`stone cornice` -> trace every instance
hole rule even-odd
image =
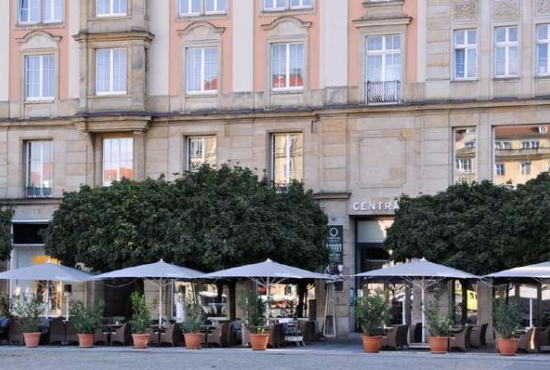
[[[134,116],[130,115],[124,116],[119,116],[106,115],[102,116],[86,117],[85,116],[73,118],[73,123],[76,129],[81,132],[88,133],[101,133],[124,132],[133,132],[135,133],[148,131],[150,126],[151,118],[150,116]]]
[[[331,192],[327,193],[316,193],[314,194],[314,198],[318,200],[346,200],[350,198],[351,197],[351,193],[345,192]]]
[[[39,205],[57,205],[61,202],[61,198],[33,198],[35,199],[27,198],[10,198],[8,199],[0,199],[0,206],[9,206],[34,205],[32,206]]]
[[[85,42],[89,42],[100,41],[104,42],[123,41],[142,41],[148,43],[152,42],[155,36],[150,32],[142,30],[132,30],[127,32],[92,33],[82,32],[72,36],[75,40],[80,43]]]
[[[213,31],[214,33],[221,34],[225,31],[225,27],[218,27],[209,22],[205,21],[195,21],[190,24],[182,30],[178,30],[177,33],[180,35],[185,35],[191,32],[195,29],[201,27],[205,27]]]
[[[42,35],[49,38],[55,42],[58,43],[61,41],[62,37],[60,36],[55,36],[45,31],[41,30],[35,30],[25,34],[23,37],[19,38],[16,39],[19,44],[23,44],[27,42],[32,38],[39,35]]]
[[[278,26],[280,24],[289,21],[298,24],[300,27],[305,28],[310,28],[312,24],[312,22],[307,22],[303,21],[298,18],[297,18],[293,16],[287,15],[285,16],[279,17],[274,20],[270,23],[266,24],[262,24],[261,26],[263,30],[272,30]]]

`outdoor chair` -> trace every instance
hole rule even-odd
[[[160,346],[159,337],[160,336],[159,329],[157,328],[154,329],[150,328],[148,329],[146,329],[146,334],[149,334],[149,346]]]
[[[215,344],[220,347],[226,347],[228,344],[227,340],[228,338],[229,327],[229,323],[225,322],[220,324],[217,328],[207,334],[207,345]]]
[[[130,343],[131,334],[130,333],[130,325],[127,323],[125,323],[113,333],[111,333],[111,345],[117,343],[117,344],[126,345]]]
[[[398,344],[398,326],[392,326],[383,338],[382,344],[382,348],[385,349],[397,350]]]
[[[9,335],[8,333],[9,340],[9,344],[23,344],[23,337],[20,324],[18,320],[12,319],[11,319],[9,323]]]
[[[62,344],[66,342],[66,340],[65,325],[63,321],[55,320],[51,322],[49,328],[49,344]]]
[[[398,326],[397,339],[397,346],[402,349],[402,348],[406,346],[407,348],[409,347],[408,340],[409,325],[400,325]]]
[[[480,326],[475,326],[472,328],[472,332],[470,338],[470,343],[472,347],[477,348],[485,347],[486,345],[486,334],[488,326],[488,324],[483,324]]]
[[[242,334],[241,338],[241,344],[244,346],[249,346],[250,343],[249,336],[250,333],[248,328],[246,326],[242,325],[241,334]]]
[[[312,342],[317,340],[316,327],[316,321],[308,321],[303,323],[302,328],[303,340],[306,342]]]
[[[109,333],[104,330],[102,327],[98,328],[94,334],[94,344],[109,344]]]
[[[160,345],[166,344],[173,347],[183,344],[183,334],[181,330],[180,325],[176,323],[172,323],[169,327],[160,333]]]
[[[284,333],[283,326],[282,324],[274,324],[269,334],[268,345],[270,347],[275,348],[283,346],[285,343]]]
[[[539,333],[539,349],[544,346],[550,346],[550,327],[545,327],[547,328],[540,328]]]
[[[241,342],[242,334],[242,327],[239,321],[234,321],[229,324],[228,339],[228,345],[230,346],[239,344]]]
[[[0,343],[3,341],[9,342],[9,319],[5,318],[0,318]]]
[[[518,351],[526,353],[532,353],[538,350],[539,346],[538,335],[538,328],[534,327],[527,330],[526,333],[520,335],[519,340],[518,347]]]
[[[470,339],[473,326],[468,326],[464,328],[459,332],[451,334],[449,347],[452,349],[457,349],[464,352],[468,351],[471,348]]]
[[[76,329],[73,321],[69,321],[65,322],[65,331],[66,343],[69,344],[73,343],[77,343],[79,342]]]
[[[421,343],[422,341],[422,323],[418,322],[420,323],[416,323],[414,330],[414,336],[413,338],[415,343]]]

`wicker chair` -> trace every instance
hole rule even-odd
[[[471,348],[470,339],[473,326],[468,326],[464,328],[459,332],[451,334],[449,347],[452,349],[457,349],[461,351],[465,352]]]
[[[274,324],[269,334],[268,345],[268,346],[273,348],[280,347],[285,345],[285,336],[283,326],[282,324]]]
[[[207,345],[215,344],[220,347],[225,347],[228,345],[229,327],[229,323],[225,322],[220,324],[217,328],[207,334]]]
[[[52,320],[50,324],[49,329],[49,344],[61,344],[66,343],[66,340],[65,325],[63,321],[56,320]]]
[[[113,333],[111,333],[111,345],[116,343],[124,346],[130,343],[131,334],[130,331],[130,325],[127,323],[125,323]]]
[[[183,334],[179,324],[173,322],[165,331],[160,333],[160,345],[166,344],[173,347],[183,344]]]
[[[477,348],[485,347],[487,345],[486,340],[486,336],[488,325],[489,324],[483,324],[480,326],[473,326],[472,331],[470,339],[470,343],[472,347]]]
[[[94,335],[94,344],[102,344],[106,345],[109,344],[109,334],[106,330],[106,329],[100,327],[100,328],[97,329]]]
[[[73,321],[68,321],[64,323],[66,324],[65,325],[66,343],[70,344],[71,343],[77,343],[79,342],[76,329]]]
[[[9,332],[8,336],[9,340],[9,344],[18,344],[20,345],[24,343],[23,338],[23,336],[20,324],[18,320],[12,319],[11,319],[9,323]]]
[[[316,321],[306,321],[308,322],[304,322],[302,328],[303,338],[305,342],[312,342],[318,340],[316,329]]]
[[[546,327],[544,328],[540,328],[539,333],[539,349],[543,346],[550,346],[550,327]]]
[[[518,347],[518,351],[526,353],[532,353],[538,350],[539,344],[538,328],[534,327],[527,330],[527,332],[519,336],[519,340]]]
[[[242,335],[242,326],[240,322],[238,321],[234,321],[229,324],[228,338],[228,342],[227,340],[229,346],[236,345],[241,343]]]
[[[383,338],[382,344],[382,348],[385,349],[397,350],[398,344],[397,345],[398,337],[398,326],[393,326],[386,334]]]

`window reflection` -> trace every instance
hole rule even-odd
[[[216,166],[216,136],[198,136],[194,137],[188,137],[188,161],[188,169],[191,171],[195,171],[199,168],[204,164],[208,164],[212,167]]]
[[[515,126],[495,127],[494,132],[494,182],[498,184],[508,183],[517,184],[521,184],[533,178],[537,177],[540,173],[548,171],[550,162],[550,135],[548,132],[548,125],[523,125],[521,126]]]
[[[455,130],[454,137],[455,147],[454,145],[455,161],[455,182],[462,182],[471,183],[476,180],[476,135],[476,129],[472,127],[470,128],[462,128]]]
[[[293,180],[303,181],[303,141],[301,133],[290,133],[288,134],[277,134],[273,135],[272,163],[273,169],[273,180],[276,185],[286,185]]]

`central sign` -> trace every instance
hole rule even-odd
[[[390,201],[376,201],[354,202],[352,205],[352,210],[356,212],[395,212],[395,210],[399,209],[398,200],[392,200]]]

